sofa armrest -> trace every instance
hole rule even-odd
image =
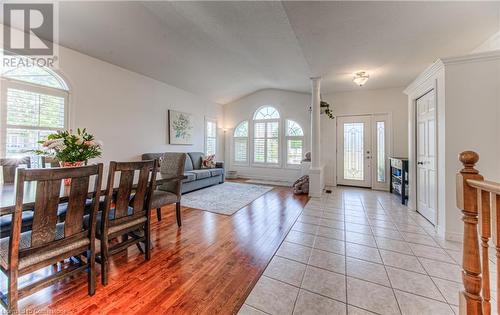
[[[216,161],[215,167],[218,168],[224,168],[224,162],[222,161]]]

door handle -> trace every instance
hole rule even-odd
[[[425,163],[421,161],[420,161],[416,163],[418,164],[416,165],[422,165]]]

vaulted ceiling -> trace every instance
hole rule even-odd
[[[500,28],[500,2],[379,2],[335,1],[323,2],[301,1],[187,2],[116,2],[77,1],[59,3],[59,37],[62,45],[208,98],[223,104],[260,89],[274,88],[305,92],[309,91],[309,76],[320,76],[324,78],[322,88],[323,93],[360,89],[351,82],[353,73],[360,70],[367,70],[372,76],[364,88],[369,89],[402,86],[407,84],[438,57],[468,53]]]

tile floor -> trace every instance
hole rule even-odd
[[[461,288],[461,244],[440,239],[434,232],[433,226],[417,213],[409,210],[389,193],[353,188],[334,188],[332,194],[326,194],[321,198],[311,199],[294,225],[240,310],[239,314],[416,314],[458,314],[458,293]]]

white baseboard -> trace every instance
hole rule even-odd
[[[259,180],[277,181],[281,181],[291,183],[295,182],[296,178],[285,177],[281,176],[270,176],[254,175],[247,173],[243,173],[238,171],[237,178],[241,178]]]

